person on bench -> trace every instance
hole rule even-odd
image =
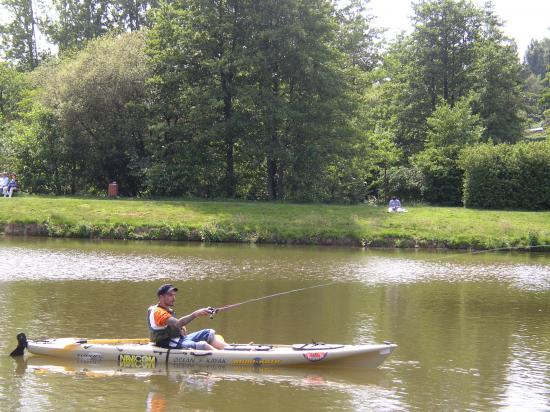
[[[14,191],[18,190],[16,175],[12,174],[10,179],[3,193],[4,193],[4,197],[12,197]]]
[[[4,194],[8,186],[9,180],[8,174],[4,172],[3,172],[1,173],[0,174],[0,190],[2,194]]]

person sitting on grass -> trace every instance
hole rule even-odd
[[[407,210],[401,207],[401,203],[399,199],[394,196],[393,195],[389,203],[389,205],[388,212],[392,213],[399,212],[407,212]]]
[[[16,176],[15,174],[12,174],[7,186],[4,190],[4,197],[9,197],[11,198],[14,191],[18,190]]]

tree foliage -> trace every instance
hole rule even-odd
[[[2,27],[4,55],[12,64],[0,64],[0,148],[9,155],[2,167],[18,172],[27,191],[53,193],[102,193],[110,180],[117,180],[124,195],[157,195],[305,201],[356,202],[396,195],[441,204],[461,204],[464,173],[458,161],[461,151],[482,142],[514,144],[522,139],[526,116],[538,121],[550,107],[549,78],[538,75],[545,58],[546,42],[532,42],[526,58],[528,67],[519,64],[514,43],[503,35],[502,24],[490,4],[481,9],[468,0],[416,0],[410,35],[403,33],[381,53],[380,31],[368,13],[368,0],[351,0],[341,7],[329,0],[172,0],[159,3],[155,0],[53,0],[54,12],[47,18],[35,18],[32,0],[0,0],[11,12],[12,21]],[[59,56],[40,63],[34,42],[37,26],[59,49]]]
[[[424,200],[434,203],[453,205],[461,204],[462,198],[462,192],[461,188],[462,172],[458,163],[460,151],[465,147],[475,145],[481,141],[483,129],[479,124],[479,116],[472,115],[469,103],[465,98],[451,107],[446,101],[439,104],[431,117],[426,120],[428,125],[426,149],[415,156],[412,161],[415,168],[419,170],[421,177],[421,185],[420,189]]]
[[[40,20],[41,27],[52,43],[56,45],[61,53],[72,50],[83,48],[87,42],[111,32],[121,33],[127,31],[137,31],[148,26],[147,12],[158,5],[157,0],[52,0],[53,16],[46,16]]]
[[[135,33],[121,36],[117,38],[105,37],[92,42],[83,50],[54,64],[42,67],[37,77],[41,87],[41,104],[54,115],[56,130],[52,130],[62,142],[63,152],[72,174],[70,193],[99,189],[112,180],[118,180],[125,194],[135,194],[139,193],[142,176],[141,163],[145,156],[145,140],[147,136],[147,119],[145,107],[145,81],[148,75],[148,68],[143,34]]]
[[[337,46],[340,25],[329,2],[322,0],[308,1],[294,0],[257,2],[240,0],[198,1],[179,1],[162,7],[156,12],[150,38],[149,51],[154,67],[153,87],[158,109],[155,129],[156,147],[161,153],[155,155],[155,170],[167,169],[181,175],[186,170],[193,170],[189,185],[175,186],[168,192],[212,196],[249,196],[272,199],[323,199],[331,196],[325,189],[325,182],[335,164],[354,154],[347,146],[356,135],[349,123],[348,116],[353,115],[357,97],[350,90],[345,55]],[[179,148],[168,155],[166,147]],[[356,56],[362,52],[355,47]]]
[[[485,9],[476,8],[469,0],[431,0],[414,3],[414,31],[408,36],[402,37],[390,50],[385,62],[391,84],[389,98],[395,114],[398,145],[404,149],[408,156],[423,149],[427,131],[427,120],[432,114],[440,100],[452,105],[464,98],[469,97],[475,114],[479,114],[485,129],[484,138],[500,142],[515,142],[521,137],[523,126],[522,112],[523,108],[521,74],[521,67],[515,53],[515,47],[502,33],[502,24],[494,14],[489,4]]]
[[[522,209],[535,210],[548,209],[550,205],[550,146],[547,141],[542,143],[520,143],[516,145],[494,145],[487,144],[466,148],[462,154],[460,162],[465,174],[464,185],[464,203],[466,207],[497,209]]]
[[[544,88],[542,91],[540,101],[541,108],[543,112],[544,119],[544,123],[546,126],[550,125],[550,70],[546,75],[544,83]]]
[[[25,79],[23,74],[16,70],[8,64],[4,62],[0,62],[0,128],[17,116],[18,108],[18,104],[22,97],[22,94],[26,84]]]
[[[532,73],[542,79],[550,69],[550,38],[545,38],[541,40],[532,40],[527,49],[524,60],[531,73]]]
[[[517,49],[514,43],[504,36],[502,32],[502,23],[488,5],[484,12],[482,31],[482,38],[476,45],[477,58],[473,67],[473,75],[476,80],[472,92],[474,98],[473,111],[480,116],[482,123],[485,128],[484,136],[485,140],[491,139],[495,143],[515,143],[522,138],[526,120],[525,109],[525,98],[523,92],[522,69],[517,56]]]
[[[14,163],[15,158],[13,155],[13,146],[11,142],[14,131],[13,125],[21,118],[21,103],[27,92],[27,86],[26,75],[15,69],[6,63],[0,61],[0,151],[3,155],[0,158],[0,169],[3,171],[12,171],[19,170],[18,164]]]
[[[31,0],[1,0],[0,4],[8,13],[11,19],[8,23],[0,25],[0,36],[1,40],[0,47],[4,52],[7,59],[16,64],[20,69],[29,71],[38,66],[38,54],[36,42],[36,35],[37,25],[35,13],[36,4]]]
[[[109,18],[109,12],[110,2],[103,0],[79,0],[75,1],[59,0],[53,0],[53,5],[56,12],[56,19],[46,19],[44,22],[45,31],[51,41],[58,46],[60,52],[82,48],[86,42],[101,36],[108,32],[112,28],[112,24]]]
[[[238,95],[246,69],[244,65],[245,49],[246,10],[250,3],[238,0],[220,0],[215,2],[205,1],[176,2],[159,8],[155,16],[155,24],[149,37],[149,53],[152,59],[155,75],[152,80],[158,111],[156,119],[156,137],[158,141],[156,148],[162,151],[167,147],[180,148],[190,151],[198,150],[202,155],[186,157],[157,156],[161,163],[154,166],[192,170],[195,177],[190,187],[203,187],[194,194],[234,197],[236,193],[235,149],[241,140],[247,119]],[[175,193],[182,189],[176,186]],[[222,158],[226,165],[219,163]],[[188,193],[190,189],[185,189],[183,193]]]
[[[452,146],[460,148],[477,144],[480,142],[484,131],[480,124],[480,116],[472,114],[469,103],[467,99],[462,99],[453,106],[443,101],[436,108],[432,115],[427,120],[428,129],[427,134],[427,142],[426,146],[429,148],[446,148]]]

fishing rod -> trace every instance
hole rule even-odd
[[[241,306],[245,304],[259,301],[273,298],[279,296],[298,292],[316,288],[324,287],[336,284],[337,282],[328,283],[317,285],[301,288],[295,289],[288,291],[280,292],[265,296],[256,298],[249,299],[238,303],[230,304],[219,307],[209,307],[207,308],[210,315],[210,319],[213,319],[214,315],[220,312],[232,309]]]
[[[340,282],[331,282],[328,283],[295,289],[288,291],[275,293],[270,295],[246,300],[242,302],[226,305],[219,307],[207,307],[211,320],[215,314],[241,306],[245,304],[259,301],[273,298],[279,296],[322,287],[333,285]],[[544,245],[521,246],[513,247],[513,246],[489,249],[484,250],[470,251],[462,254],[456,253],[451,254],[451,255],[435,257],[432,259],[438,259],[477,254],[499,251],[512,250],[526,250],[538,248],[545,248],[550,247],[550,244],[542,244]]]

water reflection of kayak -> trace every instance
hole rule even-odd
[[[334,388],[340,385],[383,385],[386,379],[383,371],[379,369],[366,370],[346,368],[327,368],[314,370],[301,368],[283,368],[268,366],[260,366],[253,368],[241,366],[200,365],[170,365],[143,370],[139,369],[124,367],[106,363],[94,364],[83,364],[66,359],[38,356],[32,356],[25,359],[21,358],[17,359],[19,374],[32,373],[41,375],[52,374],[60,374],[72,376],[84,376],[88,378],[98,378],[131,376],[152,379],[161,379],[184,384],[189,389],[201,390],[210,388],[211,384],[221,381],[243,381],[280,383],[288,383],[294,386],[313,387],[329,386]]]
[[[214,367],[237,366],[259,367],[302,366],[310,365],[321,366],[377,368],[398,346],[391,343],[363,345],[345,345],[318,343],[287,345],[232,344],[223,350],[217,351],[174,349],[161,348],[150,343],[148,339],[94,339],[72,338],[29,340],[21,333],[18,337],[20,346],[13,352],[21,355],[25,347],[33,354],[73,360],[78,363],[90,365],[104,363],[115,364],[120,367],[145,370],[165,366],[197,365],[201,366],[206,365]]]

